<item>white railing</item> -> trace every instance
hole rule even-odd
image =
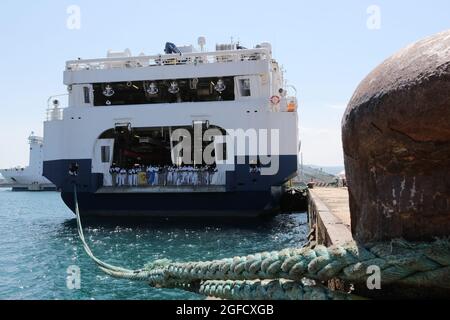
[[[46,116],[46,121],[58,121],[63,120],[63,109],[61,108],[57,108],[53,107],[55,108],[47,109]]]
[[[66,71],[92,70],[98,70],[118,68],[134,68],[154,66],[181,65],[215,63],[223,63],[245,61],[270,60],[271,56],[266,48],[259,48],[257,49],[252,49],[228,51],[224,51],[176,54],[132,57],[110,58],[98,59],[78,60],[68,61],[66,64]]]
[[[69,96],[67,95],[69,94],[60,94],[58,95],[50,96],[47,102],[46,119],[46,121],[54,121],[63,120],[63,111],[65,107],[60,104],[60,100],[56,98],[65,97]]]

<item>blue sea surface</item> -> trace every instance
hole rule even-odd
[[[119,299],[136,300],[205,299],[201,296],[177,290],[167,290],[151,288],[145,283],[114,279],[102,273],[84,252],[78,237],[75,218],[63,203],[58,193],[54,192],[32,193],[28,192],[13,192],[0,188],[0,299],[65,300],[115,300]],[[294,215],[281,215],[269,220],[254,220],[243,222],[234,219],[228,222],[213,222],[209,221],[190,223],[170,220],[157,222],[131,221],[127,223],[101,220],[89,221],[85,226],[85,236],[95,254],[101,259],[109,263],[127,268],[137,269],[154,260],[166,258],[179,262],[217,259],[266,251],[278,250],[288,247],[298,247],[304,245],[308,230],[306,214]],[[79,290],[70,290],[67,285],[68,268],[72,266],[78,266],[81,272],[81,286]]]

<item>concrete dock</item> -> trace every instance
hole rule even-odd
[[[349,204],[349,196],[347,188],[314,188],[309,190],[309,197],[308,212],[311,230],[314,230],[314,240],[319,244],[328,246],[337,245],[341,245],[353,240],[351,229],[351,224]]]

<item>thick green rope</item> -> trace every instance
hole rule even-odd
[[[169,289],[178,289],[196,293],[210,297],[223,299],[238,300],[362,300],[363,298],[353,295],[341,292],[331,290],[323,285],[317,284],[312,281],[306,283],[282,279],[274,280],[253,280],[235,281],[229,280],[225,281],[215,280],[202,281],[201,283],[166,283],[164,288]]]
[[[300,282],[291,281],[283,280],[275,280],[235,281],[206,281],[201,284],[199,293],[207,296],[224,299],[251,300],[350,300],[355,297],[344,293],[333,291],[321,285],[304,285]]]
[[[75,195],[78,230],[80,238],[87,253],[100,268],[104,272],[113,277],[138,281],[144,281],[155,287],[174,288],[194,288],[196,283],[201,284],[199,291],[204,293],[209,292],[212,284],[219,288],[230,286],[223,281],[234,281],[233,298],[239,298],[241,294],[237,287],[243,287],[248,288],[274,286],[274,282],[253,282],[249,280],[275,280],[286,279],[292,282],[282,282],[285,288],[298,292],[299,286],[295,285],[305,278],[320,281],[325,281],[337,278],[355,283],[363,283],[367,281],[367,271],[370,266],[380,267],[382,284],[400,283],[412,285],[419,287],[434,287],[450,289],[450,242],[446,240],[438,240],[432,243],[411,243],[400,240],[363,247],[353,242],[345,245],[328,248],[323,246],[288,249],[277,252],[266,252],[248,256],[204,262],[175,263],[168,260],[160,260],[149,264],[143,269],[134,271],[109,265],[95,257],[85,240],[82,228],[75,188]],[[303,290],[313,290],[304,287]]]
[[[314,248],[288,249],[278,252],[263,253],[242,257],[205,262],[174,263],[164,260],[149,264],[144,269],[124,274],[119,271],[109,270],[110,275],[132,279],[142,279],[155,286],[160,286],[168,282],[192,282],[206,280],[247,280],[270,279],[287,279],[298,281],[307,278],[321,281],[325,281],[337,278],[354,282],[367,281],[367,270],[369,266],[378,266],[381,271],[381,279],[383,284],[398,282],[408,283],[422,286],[427,285],[450,288],[450,281],[441,281],[450,277],[450,246],[448,241],[438,241],[427,244],[413,244],[402,241],[394,241],[390,243],[378,244],[367,249],[352,243],[341,246],[328,248],[321,246]]]

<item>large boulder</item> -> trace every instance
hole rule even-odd
[[[388,59],[367,76],[358,87],[350,102],[343,119],[343,136],[346,170],[350,195],[350,204],[353,234],[356,240],[366,242],[404,238],[408,240],[425,240],[450,235],[450,30],[420,41],[407,47]]]

